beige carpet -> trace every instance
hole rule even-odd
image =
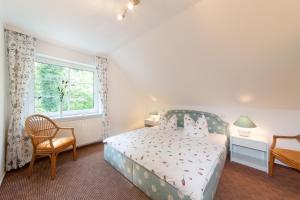
[[[71,158],[71,152],[62,153],[59,157],[57,167],[57,176],[55,180],[50,180],[50,163],[48,159],[42,159],[36,162],[32,178],[27,178],[26,173],[26,169],[22,169],[12,172],[7,173],[0,188],[0,199],[7,200],[13,199],[24,200],[32,200],[39,199],[43,200],[54,199],[62,199],[67,200],[75,199],[120,200],[148,199],[146,195],[134,186],[103,160],[103,144],[98,144],[86,147],[78,149],[78,160],[74,162]],[[239,200],[246,199],[257,200],[261,199],[272,200],[285,200],[300,199],[300,172],[283,167],[276,166],[274,173],[274,177],[270,178],[264,173],[238,164],[227,162],[220,182],[215,200]]]

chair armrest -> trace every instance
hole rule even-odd
[[[271,146],[271,150],[275,148],[277,140],[278,139],[297,139],[300,143],[300,135],[292,136],[285,136],[273,135],[273,142]]]
[[[74,128],[70,127],[60,127],[57,129],[62,130],[70,130],[74,139],[76,139],[75,136],[74,132]]]
[[[52,136],[35,136],[31,135],[29,136],[35,139],[51,139],[54,137]]]
[[[50,140],[49,141],[50,145],[53,150],[54,148],[52,140],[54,137],[55,136],[41,136],[29,135],[30,139],[31,137],[33,147],[36,148],[36,146],[41,142],[36,141],[40,139],[46,139],[42,141]]]
[[[273,138],[278,139],[278,138],[289,139],[295,139],[299,136],[284,136],[274,135]]]
[[[74,130],[74,128],[70,127],[59,127],[59,129],[64,130]]]

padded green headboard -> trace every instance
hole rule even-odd
[[[184,115],[187,114],[194,120],[196,121],[197,119],[203,115],[204,115],[207,121],[208,125],[208,129],[210,133],[214,133],[223,134],[227,136],[229,136],[228,126],[229,124],[221,119],[218,115],[201,111],[187,110],[170,110],[164,115],[168,118],[167,119],[171,118],[174,114],[177,116],[177,126],[179,127],[183,127],[184,125]]]

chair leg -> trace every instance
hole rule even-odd
[[[73,160],[75,161],[77,158],[76,145],[76,141],[73,145]]]
[[[30,178],[31,174],[32,176],[33,168],[35,161],[36,155],[34,150],[33,152],[30,164],[28,168],[28,175]]]
[[[271,153],[270,153],[269,168],[269,176],[273,176],[274,161],[275,159],[273,154]]]
[[[56,175],[56,155],[57,157],[56,153],[52,153],[51,156],[51,178],[54,179]]]

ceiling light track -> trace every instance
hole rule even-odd
[[[129,0],[127,4],[127,7],[119,14],[118,14],[117,18],[119,21],[123,20],[126,16],[126,15],[128,12],[129,11],[133,10],[140,2],[140,0]]]

